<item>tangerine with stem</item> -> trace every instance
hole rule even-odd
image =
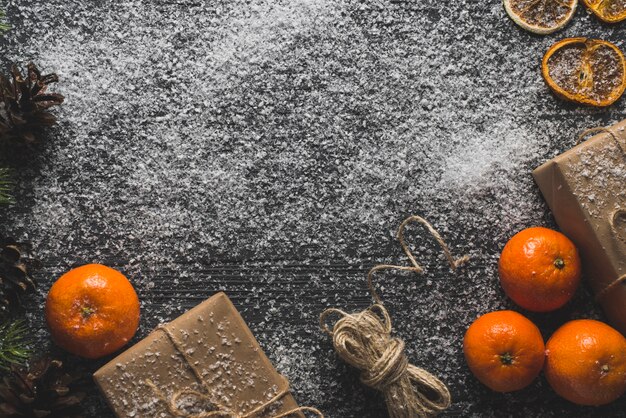
[[[548,382],[557,394],[574,403],[582,405],[603,405],[612,402],[621,396],[626,390],[626,340],[619,332],[608,325],[596,320],[583,319],[571,321],[563,325],[551,336],[546,346],[546,356],[545,375]]]
[[[581,263],[577,249],[573,243],[564,235],[559,232],[541,227],[532,227],[519,232],[508,241],[501,254],[498,265],[500,281],[505,293],[516,303],[520,306],[531,311],[540,312],[547,312],[560,308],[572,298],[580,282],[581,276]]]
[[[138,327],[140,314],[139,300],[135,291],[128,279],[118,271],[100,264],[89,264],[74,269],[61,276],[52,286],[47,297],[45,310],[47,323],[53,339],[57,345],[74,354],[91,359],[99,358],[114,352],[126,344],[134,335]]]
[[[477,379],[491,389],[498,392],[510,392],[522,389],[529,385],[538,375],[543,367],[545,356],[545,348],[542,336],[539,330],[529,319],[514,311],[506,310],[488,313],[480,317],[472,323],[466,332],[463,343],[463,350],[468,366]]]

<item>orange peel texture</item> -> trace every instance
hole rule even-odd
[[[626,20],[626,0],[583,0],[584,3],[590,11],[594,14],[601,20],[607,23],[617,23]]]
[[[576,10],[578,0],[504,0],[504,8],[511,19],[518,25],[524,29],[537,34],[550,34],[564,27],[572,18]]]

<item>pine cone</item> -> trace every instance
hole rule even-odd
[[[6,316],[21,305],[21,300],[23,295],[35,289],[35,284],[28,274],[24,263],[23,263],[20,249],[17,243],[11,238],[6,239],[0,238],[0,317]]]
[[[0,384],[0,416],[8,418],[77,418],[82,416],[82,408],[80,404],[86,395],[78,390],[80,383],[77,377],[66,372],[61,361],[44,358],[34,362],[28,369],[13,367],[10,375],[3,378]]]
[[[59,80],[56,74],[42,75],[33,63],[29,63],[27,67],[28,77],[24,78],[15,64],[11,66],[11,79],[0,74],[0,101],[4,103],[4,109],[0,109],[0,140],[20,140],[28,144],[36,142],[36,135],[46,127],[56,124],[56,117],[47,110],[53,106],[62,104],[64,97],[56,93],[46,93],[48,85]]]

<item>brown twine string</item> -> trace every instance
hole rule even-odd
[[[418,216],[411,216],[401,223],[396,236],[413,266],[379,265],[372,268],[368,274],[368,287],[376,303],[360,313],[352,314],[334,308],[328,309],[321,314],[320,325],[323,331],[332,337],[335,350],[344,361],[361,371],[361,381],[366,385],[382,392],[384,396],[390,418],[427,418],[447,409],[451,403],[451,395],[445,384],[431,373],[409,363],[404,351],[405,343],[399,338],[391,336],[392,329],[391,318],[374,288],[372,279],[375,272],[384,269],[394,269],[419,273],[423,271],[404,240],[404,229],[408,223],[417,222],[425,226],[441,247],[452,268],[455,269],[469,260],[468,255],[455,260],[441,237],[427,221]],[[340,318],[331,329],[327,323],[328,317],[337,314]]]
[[[596,294],[595,298],[597,302],[598,301],[601,300],[606,294],[620,284],[624,282],[626,282],[626,274],[623,274],[623,275],[619,277],[608,285],[606,287]]]
[[[591,128],[584,131],[579,135],[576,145],[580,144],[584,138],[593,133],[604,132],[610,134],[618,147],[620,149],[626,154],[626,148],[622,145],[614,131],[607,127],[594,127],[596,128]],[[626,238],[619,233],[616,226],[617,220],[620,216],[626,216],[626,210],[622,209],[618,209],[610,215],[609,222],[613,233],[617,238],[626,243]],[[620,284],[626,281],[626,274],[619,277],[612,282],[595,295],[595,300],[598,301],[604,297],[610,291]]]
[[[412,266],[383,265],[378,265],[372,268],[369,272],[367,278],[368,287],[376,303],[383,304],[373,285],[373,274],[381,270],[388,269],[392,269],[404,271],[412,271],[416,273],[423,273],[423,268],[417,262],[405,241],[404,236],[404,230],[409,223],[416,222],[424,226],[435,239],[442,249],[447,260],[453,270],[455,270],[462,265],[469,261],[469,257],[467,255],[455,260],[450,251],[446,243],[440,235],[432,226],[429,222],[419,216],[414,215],[409,217],[402,222],[399,227],[396,236],[404,252],[410,260]]]
[[[610,217],[610,223],[612,230],[613,234],[619,238],[617,239],[619,239],[626,244],[626,236],[623,235],[617,228],[617,223],[619,218],[622,217],[624,218],[624,221],[626,221],[626,210],[624,209],[617,209]]]
[[[591,134],[593,134],[601,132],[608,133],[612,138],[615,142],[618,148],[621,149],[626,155],[626,150],[615,133],[611,128],[607,127],[596,127],[590,128],[585,130],[579,135],[575,145],[578,145],[583,142],[584,139]]]
[[[170,414],[177,417],[194,418],[207,418],[212,417],[235,418],[251,418],[257,416],[284,397],[289,391],[289,384],[286,378],[281,375],[282,381],[281,388],[271,399],[248,412],[240,414],[214,400],[209,394],[210,390],[209,384],[203,377],[201,373],[178,339],[174,336],[170,329],[162,324],[156,328],[166,334],[172,343],[177,352],[182,356],[186,364],[193,373],[198,382],[204,386],[206,393],[199,392],[191,389],[182,389],[175,392],[168,400],[163,391],[156,386],[151,380],[147,379],[144,381],[153,391],[160,400],[165,403]],[[206,411],[198,413],[189,413],[179,408],[178,401],[182,396],[192,396],[206,402],[210,403],[212,411]],[[299,412],[310,412],[316,415],[320,418],[324,418],[323,414],[315,408],[307,407],[298,407],[283,413],[271,416],[271,418],[284,418]]]

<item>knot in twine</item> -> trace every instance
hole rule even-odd
[[[197,380],[204,386],[206,393],[204,393],[187,388],[181,389],[173,393],[169,399],[155,383],[148,379],[143,382],[149,386],[160,400],[165,403],[169,413],[174,416],[188,418],[253,418],[259,416],[270,407],[278,403],[285,395],[289,393],[289,384],[286,378],[282,377],[282,383],[277,393],[268,401],[245,413],[239,413],[224,405],[217,402],[211,394],[210,384],[203,377],[195,362],[191,358],[180,342],[166,325],[162,324],[156,328],[165,333],[172,343],[176,350],[183,358],[187,367],[192,371]],[[202,401],[208,404],[207,408],[208,410],[197,413],[187,412],[179,406],[179,399],[185,396],[192,397]],[[324,418],[323,414],[315,408],[307,407],[298,407],[286,412],[272,415],[269,418],[285,418],[293,415],[299,412],[310,412],[314,414],[319,418]]]
[[[383,393],[390,418],[427,418],[448,408],[451,403],[451,397],[448,389],[444,383],[432,374],[425,370],[409,363],[404,351],[405,345],[404,340],[391,336],[392,328],[391,318],[374,288],[372,278],[375,272],[384,269],[392,269],[417,272],[423,272],[404,240],[403,232],[406,225],[412,222],[418,222],[427,228],[442,248],[452,268],[456,268],[468,261],[468,256],[455,260],[441,237],[427,221],[417,215],[406,219],[399,227],[397,237],[412,266],[379,265],[371,269],[368,275],[368,283],[369,289],[376,303],[360,313],[351,314],[335,308],[328,309],[321,314],[320,323],[322,330],[332,337],[335,350],[344,361],[361,371],[360,379],[365,384]],[[340,317],[331,329],[326,322],[332,314]]]
[[[588,135],[601,132],[609,134],[615,142],[618,148],[626,155],[626,145],[622,144],[614,131],[608,127],[596,127],[585,130],[580,134],[576,143],[578,146]],[[626,223],[626,209],[618,209],[609,216],[609,222],[613,235],[623,243],[626,244],[626,236],[619,230],[617,225],[620,221]],[[610,291],[615,289],[620,284],[626,282],[626,274],[623,274],[617,278],[596,294],[595,299],[598,301],[608,294]]]
[[[361,379],[364,384],[381,391],[392,385],[405,376],[408,370],[409,364],[404,353],[404,343],[400,338],[391,338],[391,321],[387,310],[381,305],[376,304],[362,312],[352,315],[337,309],[330,309],[325,312],[324,320],[329,314],[339,314],[342,318],[331,332],[328,328],[324,330],[334,337],[334,342],[340,357],[353,366],[362,370]]]

